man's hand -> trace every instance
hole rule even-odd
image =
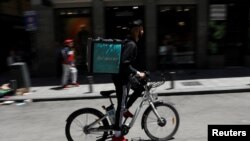
[[[145,76],[145,74],[146,73],[142,72],[137,71],[136,76],[140,77],[142,80]]]

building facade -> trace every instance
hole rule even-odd
[[[143,20],[145,34],[142,41],[142,47],[139,52],[145,57],[147,68],[152,71],[162,69],[162,63],[168,69],[172,67],[185,68],[220,68],[234,66],[250,66],[250,11],[249,1],[245,0],[32,0],[32,10],[37,11],[39,15],[38,21],[39,27],[35,33],[33,34],[35,38],[33,42],[35,47],[36,56],[34,70],[38,70],[39,74],[50,74],[56,73],[57,59],[57,51],[65,38],[73,38],[77,40],[80,27],[84,25],[89,37],[116,38],[123,38],[127,35],[128,22],[134,19],[139,19]],[[160,57],[164,41],[166,37],[170,38],[174,46],[174,51],[173,56],[175,65],[168,65],[168,61],[162,61]],[[80,68],[84,61],[80,61],[84,58],[84,46],[80,47],[78,56]]]
[[[29,34],[25,30],[23,17],[23,13],[31,8],[31,5],[29,1],[25,0],[1,0],[0,3],[0,31],[1,35],[0,42],[1,42],[0,49],[1,49],[0,54],[0,72],[3,72],[7,70],[7,58],[11,51],[15,50],[16,52],[24,54],[24,52],[29,52],[30,46],[30,38]]]
[[[142,48],[139,49],[139,53],[145,56],[146,65],[149,70],[157,70],[160,68],[159,53],[160,48],[164,36],[169,35],[173,38],[176,48],[174,55],[175,60],[179,67],[185,67],[199,68],[206,67],[206,53],[207,31],[207,9],[207,1],[185,0],[120,0],[76,0],[72,1],[68,0],[53,0],[53,7],[50,7],[54,13],[55,29],[55,40],[59,42],[68,37],[75,39],[80,25],[85,25],[92,38],[98,37],[107,38],[123,38],[126,34],[128,22],[135,19],[139,19],[143,20],[145,33],[142,42]],[[197,46],[202,46],[202,48],[197,48]],[[196,39],[199,34],[199,40]]]

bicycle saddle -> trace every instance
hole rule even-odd
[[[107,91],[101,91],[100,94],[104,97],[109,97],[111,94],[117,92],[114,90],[111,90]]]

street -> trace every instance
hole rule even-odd
[[[109,103],[108,99],[92,99],[88,100],[55,101],[45,102],[36,102],[18,106],[16,103],[9,105],[0,105],[0,124],[1,126],[0,131],[1,141],[66,141],[64,127],[65,129],[65,121],[70,113],[78,109],[85,107],[91,107],[96,108],[104,112],[101,107],[103,105],[108,105]],[[170,96],[158,97],[166,102],[174,103],[180,115],[180,125],[178,130],[172,141],[207,141],[207,126],[210,124],[250,124],[250,115],[249,111],[250,103],[249,101],[250,97],[249,93],[229,93],[225,94],[192,95]],[[149,141],[149,139],[141,128],[140,126],[141,120],[141,115],[146,107],[145,105],[138,118],[134,127],[130,131],[126,137],[130,140],[133,139],[140,139]],[[134,112],[139,103],[140,99],[139,98],[130,111]]]

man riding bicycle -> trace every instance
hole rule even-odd
[[[131,65],[139,62],[136,62],[137,52],[137,44],[139,40],[143,33],[142,21],[141,20],[137,20],[130,23],[130,36],[125,41],[125,43],[122,55],[121,62],[120,71],[118,74],[114,74],[112,78],[115,86],[117,99],[117,107],[115,125],[115,134],[112,139],[112,141],[126,141],[125,137],[121,134],[121,128],[123,116],[126,117],[133,117],[133,116],[128,110],[129,108],[141,94],[144,90],[142,86],[134,87],[135,88],[132,87],[134,91],[127,103],[127,98],[129,91],[130,87],[129,80],[131,74],[135,75],[142,79],[146,76],[144,72],[140,72],[135,68]]]

